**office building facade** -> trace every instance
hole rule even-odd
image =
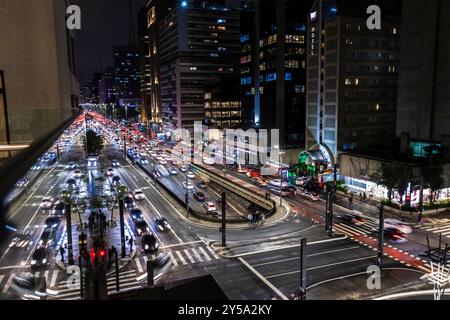
[[[139,62],[139,57],[138,48],[133,45],[128,45],[126,46],[115,46],[113,50],[114,72],[114,83],[116,99],[117,104],[123,107],[127,105],[134,107],[140,107],[141,103],[140,81]]]
[[[0,144],[11,143],[28,143],[35,140],[70,117],[79,107],[79,86],[75,73],[76,68],[74,52],[75,41],[74,34],[66,28],[66,9],[70,2],[49,0],[37,1],[25,1],[3,0],[0,6],[0,36],[2,47],[0,55]]]
[[[369,30],[366,25],[367,15],[366,10],[370,2],[349,5],[345,1],[317,0],[313,5],[308,18],[307,81],[306,148],[310,148],[318,144],[325,146],[335,159],[339,151],[362,150],[384,150],[395,138],[396,112],[400,46],[400,9],[398,1],[378,1],[383,13],[381,30]]]
[[[242,6],[241,51],[241,68],[242,104],[244,115],[244,126],[249,127],[271,129],[275,128],[280,130],[281,144],[286,147],[304,147],[306,84],[306,21],[309,1],[294,1],[257,0],[244,2]]]

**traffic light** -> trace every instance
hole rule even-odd
[[[90,252],[91,262],[92,265],[95,266],[96,254],[95,249],[92,248]]]

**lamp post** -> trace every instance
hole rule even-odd
[[[280,208],[282,205],[282,200],[283,194],[282,196],[283,182],[283,178],[282,173],[283,169],[282,162],[283,161],[282,156],[286,153],[282,151],[280,147],[279,155],[279,159],[280,173]]]

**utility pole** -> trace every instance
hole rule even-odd
[[[327,191],[326,192],[326,204],[325,225],[325,229],[328,233],[328,237],[332,238],[333,234],[333,201],[334,195],[332,188],[331,189],[328,183],[326,186]]]
[[[120,223],[121,243],[121,257],[125,259],[126,253],[125,234],[125,228],[124,223],[125,225],[124,218],[124,201],[122,197],[120,197],[119,202],[119,207]]]
[[[69,265],[73,265],[74,264],[73,251],[72,231],[71,212],[71,206],[68,202],[65,206],[65,210],[67,229],[67,233],[68,253],[68,261]]]
[[[152,259],[148,259],[147,262],[147,286],[151,288],[155,287],[154,286],[154,264]]]
[[[82,300],[84,295],[83,282],[83,274],[82,261],[81,250],[79,256],[78,261],[80,272],[80,297]]]
[[[185,200],[186,204],[187,218],[189,218],[189,195],[188,182],[189,184],[187,175],[186,173],[186,189]]]
[[[307,248],[307,240],[308,239],[305,238],[301,239],[300,256],[300,300],[306,300],[306,291],[307,285],[306,272],[306,262],[307,256],[306,252]]]
[[[120,290],[119,272],[119,263],[118,254],[117,250],[114,250],[115,268],[116,287],[116,291],[119,292]]]
[[[379,222],[378,243],[378,253],[377,262],[380,269],[382,272],[383,265],[384,245],[384,206],[382,203],[379,208]]]
[[[222,225],[220,230],[222,234],[222,247],[226,247],[226,200],[226,194],[224,191],[222,194],[222,215],[221,219]]]

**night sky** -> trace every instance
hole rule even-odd
[[[86,84],[91,78],[94,71],[102,71],[107,67],[112,66],[113,58],[112,49],[114,45],[125,45],[129,43],[129,27],[128,0],[72,0],[72,3],[81,7],[81,30],[77,31],[77,41],[76,45],[78,72],[78,76],[81,84]],[[146,5],[149,0],[133,0],[135,15],[136,39],[137,41],[137,13],[141,7]]]

